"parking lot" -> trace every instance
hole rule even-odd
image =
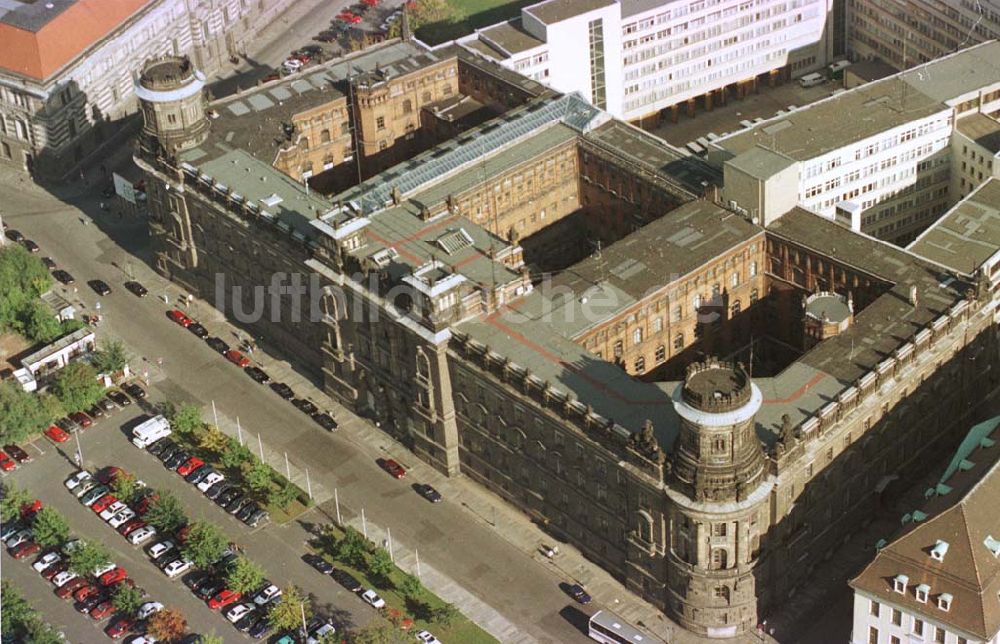
[[[80,434],[85,467],[95,472],[112,464],[133,474],[153,489],[167,489],[176,495],[190,519],[208,521],[220,527],[229,539],[250,559],[263,567],[269,579],[282,588],[293,582],[309,597],[316,615],[329,618],[340,628],[362,626],[375,617],[375,612],[329,577],[322,576],[301,560],[310,533],[297,523],[282,526],[267,524],[254,529],[248,527],[206,498],[196,487],[163,466],[156,457],[131,445],[125,429],[133,426],[151,410],[150,404],[130,406],[96,422]],[[35,458],[5,477],[60,512],[68,521],[75,537],[102,542],[111,550],[114,563],[125,568],[139,587],[146,590],[151,598],[184,613],[191,631],[203,633],[215,632],[230,641],[250,641],[249,637],[235,630],[220,613],[211,610],[185,587],[181,577],[170,581],[146,556],[145,550],[153,541],[133,547],[89,508],[80,503],[62,482],[76,470],[71,455],[75,449],[74,441],[56,445],[40,438],[27,447]],[[108,619],[96,621],[74,610],[72,600],[63,601],[55,596],[52,585],[31,568],[32,557],[16,563],[5,553],[3,564],[5,577],[13,579],[33,604],[56,627],[70,635],[70,641],[99,641],[106,636],[100,632],[108,623]]]

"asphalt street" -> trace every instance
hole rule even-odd
[[[313,489],[325,493],[320,507],[299,518],[302,523],[325,522],[335,512],[329,496],[335,488],[346,511],[355,515],[363,508],[371,524],[390,528],[399,548],[419,549],[420,560],[455,582],[495,612],[496,624],[480,624],[515,640],[557,642],[587,641],[577,626],[561,616],[569,601],[557,584],[565,580],[502,537],[502,527],[495,529],[462,506],[476,507],[483,491],[467,480],[446,480],[380,433],[374,441],[354,441],[366,422],[328,401],[327,405],[341,424],[341,430],[330,435],[266,388],[252,381],[193,335],[167,319],[162,294],[175,302],[181,291],[155,275],[147,264],[148,250],[144,222],[100,210],[94,193],[61,201],[52,195],[28,186],[1,190],[6,222],[42,246],[41,255],[49,256],[76,277],[76,287],[62,288],[61,293],[84,308],[81,312],[94,312],[99,299],[85,284],[96,277],[109,283],[115,292],[99,300],[104,321],[100,334],[121,337],[136,356],[132,363],[136,372],[148,371],[154,395],[177,402],[188,401],[203,405],[207,414],[213,400],[222,417],[220,423],[231,431],[233,418],[240,417],[243,430],[251,437],[257,434],[270,454],[287,454],[295,467],[308,470]],[[192,312],[216,335],[235,345],[235,332],[214,309],[202,302]],[[270,362],[270,374],[299,390],[316,390],[285,364]],[[375,465],[375,458],[390,454],[411,470],[404,482],[391,478]],[[431,482],[446,495],[446,502],[431,506],[409,487],[415,481]],[[140,300],[121,287],[132,275],[150,289],[150,297]],[[280,566],[299,566],[297,555],[285,549]],[[272,527],[253,537],[255,541],[290,528]]]

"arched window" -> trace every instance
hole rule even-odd
[[[302,136],[299,140],[299,144],[300,148],[304,151],[308,151],[310,148],[310,143],[308,137]]]
[[[725,569],[728,567],[727,562],[728,556],[727,551],[723,548],[716,548],[711,551],[711,568],[717,570]]]
[[[425,104],[430,103],[432,100],[432,96],[431,92],[427,91],[425,91],[422,95],[422,102]]]
[[[651,543],[653,539],[653,518],[649,513],[643,510],[639,510],[636,517],[636,529],[638,538],[642,541],[647,543]]]
[[[757,262],[755,261],[751,261],[749,267],[749,273],[750,277],[754,277],[756,276],[758,271]]]
[[[751,291],[750,301],[751,305],[756,303],[759,299],[759,292],[756,288]]]
[[[640,356],[635,359],[634,366],[636,373],[644,373],[645,369],[645,360],[644,356]]]
[[[320,135],[321,143],[329,143],[331,139],[331,135],[329,129],[323,129]]]
[[[683,333],[677,333],[674,338],[673,343],[673,347],[675,350],[679,350],[683,348],[684,344],[684,337]]]
[[[666,358],[666,350],[664,345],[661,345],[656,348],[655,356],[655,360],[657,364],[664,362]]]
[[[643,340],[643,332],[642,328],[637,328],[633,330],[633,343],[636,345],[640,344]]]
[[[429,378],[430,370],[430,363],[428,358],[422,349],[417,349],[416,356],[416,369],[418,377],[426,379]]]
[[[402,103],[402,110],[404,114],[408,114],[412,112],[412,101],[409,99],[405,99]]]

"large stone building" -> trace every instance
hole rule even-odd
[[[848,90],[710,143],[709,161],[725,169],[724,197],[766,223],[796,204],[861,232],[901,245],[908,243],[957,201],[996,172],[1000,137],[1000,41],[990,41],[892,76]],[[843,119],[848,113],[858,118]]]
[[[195,3],[182,0],[73,0],[31,1],[11,0],[0,5],[0,162],[46,178],[60,178],[122,131],[121,120],[138,109],[133,90],[133,77],[145,60],[162,54],[189,55],[198,69],[207,74],[220,70],[232,56],[245,52],[249,39],[291,5],[291,0],[205,0]]]
[[[993,39],[1000,39],[1000,4],[995,0],[847,0],[846,48],[853,60],[879,60],[901,70],[933,60],[974,44]]]
[[[904,251],[791,204],[761,225],[716,197],[719,172],[572,95],[539,92],[493,118],[328,199],[277,168],[271,151],[262,157],[231,128],[232,104],[210,106],[213,113],[189,123],[187,140],[173,126],[195,88],[186,61],[152,62],[144,78],[174,76],[174,85],[150,88],[144,138],[136,158],[146,175],[157,270],[278,346],[343,405],[374,420],[442,473],[475,479],[570,542],[688,630],[721,639],[745,633],[809,579],[818,560],[833,553],[878,503],[888,475],[919,472],[956,441],[979,406],[999,387],[996,253],[979,240],[997,230],[997,217],[982,216],[974,232],[943,226],[922,245]],[[459,93],[488,104],[530,82],[457,46],[433,55],[456,57]],[[290,80],[265,90],[273,99],[294,92],[320,105],[328,100],[321,80]],[[353,60],[362,69],[390,50],[410,44],[388,43]],[[261,110],[260,126],[269,128],[262,94],[239,110]]]
[[[519,18],[481,29],[458,41],[459,45],[563,92],[578,92],[593,104],[620,118],[648,123],[659,118],[662,112],[676,119],[680,109],[692,113],[755,90],[758,83],[772,83],[824,67],[839,52],[843,26],[842,3],[829,0],[695,0],[680,2],[661,0],[547,0],[522,8]]]

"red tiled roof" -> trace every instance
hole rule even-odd
[[[95,43],[109,34],[140,9],[154,0],[79,0],[35,32],[26,30],[0,22],[0,68],[39,80],[47,79]]]

